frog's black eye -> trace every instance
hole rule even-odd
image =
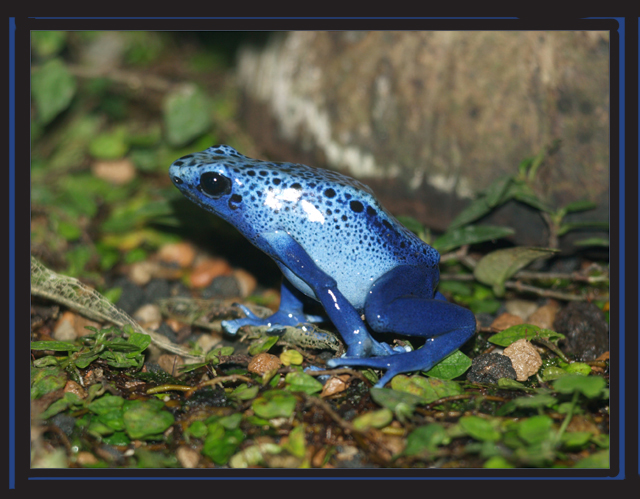
[[[231,192],[231,183],[230,179],[216,172],[206,172],[201,175],[200,179],[200,183],[197,188],[200,192],[213,199],[217,199]]]

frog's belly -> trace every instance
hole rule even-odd
[[[338,289],[355,309],[359,311],[363,310],[366,298],[369,290],[376,279],[380,274],[373,275],[369,273],[360,272],[353,268],[347,268],[347,272],[340,276],[333,272],[327,272],[337,283]],[[304,281],[295,275],[291,270],[284,266],[279,264],[284,275],[291,283],[294,287],[307,296],[317,300],[316,294],[310,286]],[[382,274],[386,271],[383,267]]]

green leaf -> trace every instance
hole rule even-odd
[[[63,31],[31,31],[31,40],[33,49],[41,58],[47,58],[57,54],[64,48],[67,36],[67,32]]]
[[[587,221],[583,222],[576,222],[566,223],[561,226],[558,231],[558,235],[560,236],[570,231],[575,230],[587,229],[592,230],[609,230],[609,222]]]
[[[574,466],[574,468],[609,468],[610,466],[609,450],[604,450],[595,453],[577,462]]]
[[[89,147],[89,151],[92,156],[97,159],[114,160],[124,157],[127,152],[129,147],[126,141],[126,132],[123,128],[119,128],[111,132],[100,134],[92,140]]]
[[[576,450],[581,448],[588,444],[592,436],[591,432],[583,432],[566,432],[562,434],[561,439],[562,444],[564,448],[571,450]]]
[[[221,434],[218,432],[211,432],[211,426],[203,447],[202,453],[211,459],[215,463],[219,465],[223,465],[227,463],[231,457],[235,454],[238,448],[245,438],[243,432],[239,429],[225,431]]]
[[[124,398],[107,394],[89,404],[87,407],[90,411],[98,415],[105,414],[114,410],[120,410],[124,403]]]
[[[596,246],[609,247],[609,240],[604,238],[592,237],[594,238],[587,238],[574,242],[574,245],[579,246]]]
[[[44,395],[60,389],[64,387],[67,381],[67,375],[63,370],[56,366],[50,366],[52,367],[36,368],[31,368],[31,391],[30,393],[31,399],[38,399]]]
[[[495,455],[490,458],[484,463],[483,467],[489,469],[505,469],[514,468],[515,466],[506,460],[504,457]]]
[[[425,403],[422,397],[409,393],[386,388],[374,388],[370,388],[370,394],[373,400],[378,404],[393,411],[400,422],[404,422],[404,420],[412,415],[416,405]]]
[[[571,374],[562,377],[556,380],[553,385],[555,390],[560,393],[567,394],[571,394],[575,392],[580,392],[588,398],[594,398],[601,395],[606,386],[606,382],[601,376],[587,376],[575,374]]]
[[[486,197],[481,197],[470,204],[453,220],[449,226],[448,231],[452,231],[468,224],[482,217],[490,212],[492,208],[488,203]]]
[[[517,432],[518,436],[529,444],[538,444],[552,437],[552,431],[553,421],[549,416],[543,415],[538,415],[520,421],[517,426]]]
[[[205,94],[193,85],[186,85],[168,94],[163,105],[164,117],[168,142],[174,146],[182,146],[206,132],[211,124],[209,100]]]
[[[482,441],[496,441],[500,439],[501,433],[496,429],[496,425],[491,423],[491,422],[477,416],[464,416],[459,419],[459,423],[465,432],[474,439]]]
[[[31,341],[31,350],[38,350],[59,351],[72,352],[80,350],[80,347],[71,342],[61,341]]]
[[[491,184],[485,191],[487,205],[492,208],[500,205],[507,201],[509,198],[505,196],[512,182],[512,178],[509,175],[498,179]]]
[[[39,120],[43,124],[47,124],[53,120],[57,115],[68,107],[76,92],[77,84],[74,76],[69,73],[61,59],[56,58],[44,63],[41,67],[37,68],[32,72],[31,87],[32,94],[37,107]]]
[[[482,242],[506,237],[515,233],[513,229],[507,227],[487,226],[480,226],[468,225],[468,226],[448,231],[443,235],[435,240],[432,246],[442,253],[447,252],[464,245],[470,244],[474,244]]]
[[[300,424],[293,429],[289,433],[289,438],[286,444],[282,446],[293,455],[301,459],[304,458],[306,451],[305,435],[305,431],[304,424]]]
[[[378,428],[382,428],[390,424],[393,419],[393,415],[392,410],[385,408],[379,410],[366,413],[355,418],[352,423],[355,429],[362,431],[371,427]]]
[[[564,369],[567,373],[572,374],[577,374],[581,375],[586,376],[590,374],[592,370],[588,364],[580,362],[574,362],[565,367]]]
[[[147,439],[160,438],[162,433],[172,425],[174,421],[174,416],[167,411],[160,409],[165,406],[162,402],[156,399],[152,399],[147,401],[136,400],[130,401],[126,401],[124,405],[124,426],[129,437],[133,439]]]
[[[419,455],[426,453],[434,452],[439,445],[446,445],[450,443],[451,439],[447,434],[444,428],[440,424],[432,423],[427,425],[419,427],[412,431],[407,438],[407,444],[403,452],[404,455]]]
[[[286,385],[286,390],[293,391],[300,391],[310,395],[321,391],[324,385],[314,377],[304,372],[292,372],[287,374],[285,378]]]
[[[536,260],[542,258],[546,258],[559,251],[554,249],[530,247],[514,247],[495,251],[488,254],[479,261],[474,270],[474,275],[479,282],[493,286],[494,293],[498,296],[504,296],[504,283],[519,270]]]
[[[566,205],[560,210],[562,214],[577,212],[589,210],[597,208],[597,203],[587,200],[580,200],[573,202]]]
[[[428,376],[445,380],[453,379],[461,375],[471,367],[472,363],[470,358],[458,350],[455,350],[454,352],[443,359],[431,369],[425,373]]]
[[[430,403],[439,399],[461,394],[463,391],[460,385],[454,381],[448,380],[442,380],[435,378],[427,378],[417,375],[412,376],[398,375],[391,380],[391,385],[394,390],[410,393],[418,396],[423,399],[423,403]]]
[[[510,389],[527,391],[529,390],[526,386],[519,382],[515,380],[507,378],[500,378],[498,381],[498,387],[502,389]]]
[[[529,205],[541,211],[550,212],[552,211],[548,205],[538,198],[534,191],[527,184],[520,182],[515,182],[511,184],[507,193],[507,198],[512,198]]]
[[[257,355],[258,353],[267,352],[270,348],[274,346],[280,338],[279,336],[266,336],[252,343],[248,350],[249,354],[253,356]]]
[[[269,390],[260,397],[254,400],[252,404],[252,408],[256,415],[266,419],[270,419],[280,417],[288,417],[292,415],[296,405],[296,398],[291,394],[283,390]]]
[[[564,376],[568,375],[568,372],[561,368],[556,366],[549,366],[542,371],[541,378],[544,382],[552,381],[560,378]]]
[[[229,395],[232,398],[239,400],[249,400],[255,398],[258,393],[260,387],[257,385],[250,387],[245,383],[244,383],[234,389]]]
[[[207,426],[203,421],[194,421],[187,429],[188,434],[189,434],[196,438],[203,438],[207,435],[208,431]]]
[[[506,347],[521,339],[526,339],[531,340],[534,338],[543,338],[555,342],[565,338],[565,336],[552,330],[544,329],[531,324],[519,324],[510,327],[488,338],[488,341],[494,344],[502,347]]]

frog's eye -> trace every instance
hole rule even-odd
[[[230,179],[216,172],[206,172],[201,175],[200,179],[200,183],[197,188],[200,192],[213,199],[217,199],[231,192],[231,183]]]

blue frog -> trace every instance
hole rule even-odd
[[[273,259],[284,274],[279,310],[267,319],[258,318],[245,307],[246,318],[222,322],[223,329],[233,335],[244,325],[279,327],[322,321],[325,317],[305,314],[303,310],[307,297],[319,301],[346,343],[347,351],[342,357],[329,360],[327,366],[365,366],[387,370],[376,386],[381,387],[399,373],[427,370],[465,343],[475,333],[476,321],[472,312],[448,301],[436,288],[439,278],[439,253],[403,226],[377,201],[369,187],[349,177],[335,172],[292,163],[263,161],[249,158],[227,145],[214,145],[206,150],[181,157],[170,166],[169,174],[174,184],[188,199],[232,224],[253,244]],[[422,347],[412,351],[377,341],[370,333],[370,329],[376,332],[425,337],[426,341]]]

